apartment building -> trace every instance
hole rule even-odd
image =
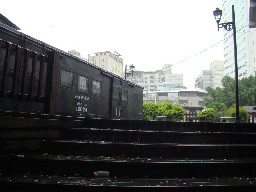
[[[161,70],[151,71],[134,71],[133,76],[129,76],[127,79],[131,81],[144,87],[143,93],[144,97],[144,102],[149,101],[155,100],[156,92],[156,91],[160,91],[173,90],[178,87],[183,87],[183,74],[173,74],[172,71],[172,65],[170,64],[165,64]]]
[[[210,69],[208,70],[202,70],[201,74],[195,79],[195,88],[204,89],[205,89],[208,87],[215,89],[218,87],[222,87],[222,85],[221,81],[224,76],[224,62],[219,60],[214,60],[210,65]]]
[[[121,57],[121,55],[116,52],[112,53],[110,51],[107,51],[103,52],[98,52],[93,55],[88,55],[88,62],[93,64],[103,69],[113,73],[121,77],[123,77],[123,60]]]
[[[185,109],[187,111],[192,112],[196,112],[201,111],[204,107],[204,99],[209,97],[209,96],[207,92],[203,90],[198,89],[196,90],[183,90],[178,92],[178,105],[179,105]]]

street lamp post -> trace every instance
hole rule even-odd
[[[239,117],[239,105],[238,88],[238,72],[237,55],[237,51],[236,34],[235,18],[235,14],[234,5],[232,5],[232,22],[220,23],[221,18],[222,14],[222,10],[221,10],[218,8],[217,7],[215,11],[213,11],[213,14],[217,23],[218,29],[219,31],[219,28],[223,28],[228,31],[229,31],[233,30],[233,34],[234,48],[234,54],[235,72],[235,88],[236,106],[236,123],[238,123],[240,122]]]

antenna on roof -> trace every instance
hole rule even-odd
[[[119,54],[119,53],[115,51],[114,54],[116,56],[121,56],[121,54]]]

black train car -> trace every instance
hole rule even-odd
[[[72,116],[84,116],[93,118],[112,119],[141,119],[143,98],[142,100],[143,88],[98,67],[78,58],[35,39],[4,25],[0,24],[0,111],[11,111],[17,114],[23,113],[25,114],[29,113]]]

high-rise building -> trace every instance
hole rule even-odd
[[[104,52],[96,52],[94,56],[88,55],[88,62],[93,64],[104,69],[117,75],[121,77],[123,77],[123,59],[120,57],[121,55],[115,52],[116,53],[111,53],[110,51],[106,51]]]
[[[210,66],[210,70],[212,74],[212,80],[211,85],[212,83],[212,88],[215,89],[218,87],[222,87],[222,82],[221,82],[224,76],[224,62],[220,60],[215,60],[211,62]]]
[[[143,93],[144,97],[143,96],[144,101],[152,100],[152,95],[155,95],[156,91],[167,91],[184,89],[187,88],[183,86],[183,74],[173,74],[172,71],[172,65],[170,64],[165,64],[162,70],[150,71],[134,71],[133,76],[129,76],[128,79],[129,80],[135,83],[144,87]]]
[[[222,83],[221,81],[224,76],[224,62],[219,60],[214,60],[210,65],[210,70],[203,70],[199,76],[195,79],[195,88],[205,89],[208,87],[215,89],[218,87],[222,87]]]
[[[79,52],[75,50],[71,50],[67,52],[70,54],[78,57],[81,57],[80,52]]]
[[[249,28],[249,20],[250,0],[223,0],[222,11],[222,16],[221,23],[228,22],[232,22],[232,5],[234,5],[235,11],[235,19],[237,35],[237,50],[238,56],[237,54],[238,68],[238,75],[239,79],[244,77],[248,77],[251,75],[255,76],[256,68],[256,28]],[[233,77],[235,76],[234,55],[234,51],[233,34],[232,30],[230,31],[223,30],[224,32],[224,75],[227,75]]]

